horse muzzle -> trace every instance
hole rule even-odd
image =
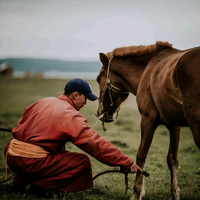
[[[107,117],[106,114],[104,120],[101,120],[106,123],[114,122],[114,119],[109,117],[108,119],[108,115]]]
[[[114,121],[113,117],[108,115],[105,113],[101,113],[101,114],[97,112],[97,114],[95,114],[97,118],[103,122],[107,123],[114,122]]]

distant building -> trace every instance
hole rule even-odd
[[[4,63],[0,65],[0,76],[5,76],[3,77],[7,76],[5,77],[11,77],[13,73],[13,69],[10,67],[8,63]]]

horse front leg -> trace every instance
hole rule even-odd
[[[168,128],[170,132],[170,142],[168,154],[167,159],[168,166],[170,170],[171,174],[171,196],[170,200],[180,200],[180,190],[178,185],[177,176],[178,158],[178,151],[180,136],[180,132],[181,128],[177,126],[176,126],[172,128]]]
[[[144,169],[146,157],[147,157],[148,151],[152,142],[153,136],[156,129],[158,125],[155,119],[150,119],[146,117],[142,116],[141,127],[141,140],[139,148],[137,154],[137,159],[136,161],[139,166],[143,169]],[[132,197],[131,196],[130,200],[141,200],[143,195],[145,195],[144,184],[143,175],[142,175],[139,173],[137,173],[133,189],[134,189],[134,191]]]

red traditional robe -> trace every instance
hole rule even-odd
[[[66,191],[70,192],[82,190],[93,185],[92,178],[92,172],[90,160],[86,154],[78,153],[74,153],[64,150],[66,142],[71,142],[101,162],[111,166],[119,166],[124,170],[129,168],[132,164],[132,160],[114,146],[109,142],[105,140],[99,135],[92,128],[88,126],[87,121],[75,108],[73,103],[66,95],[62,95],[58,98],[54,97],[45,98],[27,107],[22,117],[18,123],[17,127],[12,130],[13,138],[25,142],[38,145],[51,153],[45,158],[27,158],[8,155],[7,162],[9,166],[16,174],[14,180],[14,182],[22,184],[31,182],[43,187],[54,189],[58,191]]]

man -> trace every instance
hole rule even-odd
[[[24,113],[17,126],[12,130],[13,140],[6,146],[5,150],[8,166],[16,173],[13,182],[13,190],[21,190],[27,185],[31,184],[30,188],[31,192],[35,189],[42,188],[52,189],[56,191],[69,192],[79,191],[93,186],[91,165],[89,157],[85,154],[79,153],[73,153],[65,150],[65,146],[66,142],[71,142],[101,162],[111,166],[119,166],[124,171],[130,169],[131,172],[142,171],[140,167],[133,163],[133,161],[109,142],[105,140],[99,135],[92,128],[88,126],[87,121],[78,111],[86,104],[87,99],[93,101],[98,98],[93,94],[90,86],[88,82],[81,79],[77,78],[71,80],[65,85],[64,92],[59,98],[53,97],[48,97],[40,100],[26,108]]]

